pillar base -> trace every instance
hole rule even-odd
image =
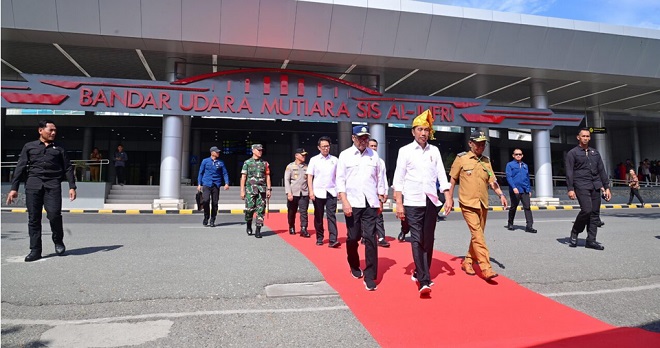
[[[153,201],[152,208],[155,210],[174,210],[185,209],[186,204],[183,199],[156,199]]]
[[[531,198],[530,201],[532,206],[541,206],[539,207],[555,206],[559,205],[559,198],[547,197],[539,197],[535,198]]]

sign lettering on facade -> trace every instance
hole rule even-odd
[[[42,109],[96,111],[125,113],[168,114],[204,116],[223,116],[252,118],[383,123],[408,123],[417,115],[428,109],[433,113],[437,125],[502,128],[550,129],[556,126],[578,126],[583,119],[583,115],[556,115],[548,109],[489,107],[487,99],[475,99],[388,94],[384,95],[374,90],[329,76],[303,71],[272,69],[246,69],[220,72],[188,78],[172,82],[86,78],[66,76],[23,75],[27,82],[2,83],[2,107]]]

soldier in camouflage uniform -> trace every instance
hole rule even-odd
[[[241,172],[240,188],[241,192],[241,199],[245,200],[245,218],[247,223],[247,227],[246,231],[248,235],[252,235],[252,222],[253,216],[256,210],[257,216],[255,238],[262,238],[261,231],[264,220],[264,214],[266,207],[266,200],[270,198],[272,190],[271,184],[269,163],[261,159],[263,148],[262,144],[252,144],[252,157],[244,162]]]

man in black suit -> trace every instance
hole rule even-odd
[[[604,246],[596,242],[597,229],[599,225],[599,216],[601,200],[601,195],[607,202],[612,198],[609,186],[609,180],[601,156],[597,150],[589,146],[590,130],[583,127],[577,135],[578,145],[566,154],[566,175],[568,194],[569,198],[578,200],[580,207],[580,211],[572,227],[569,244],[572,247],[576,247],[578,242],[578,234],[582,232],[587,228],[587,237],[585,247],[597,250],[604,250]]]

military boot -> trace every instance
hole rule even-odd
[[[252,220],[248,220],[250,221],[247,221],[247,227],[246,231],[248,235],[252,235],[253,234],[252,227]]]
[[[261,231],[261,226],[256,226],[255,237],[258,238],[262,238]]]

